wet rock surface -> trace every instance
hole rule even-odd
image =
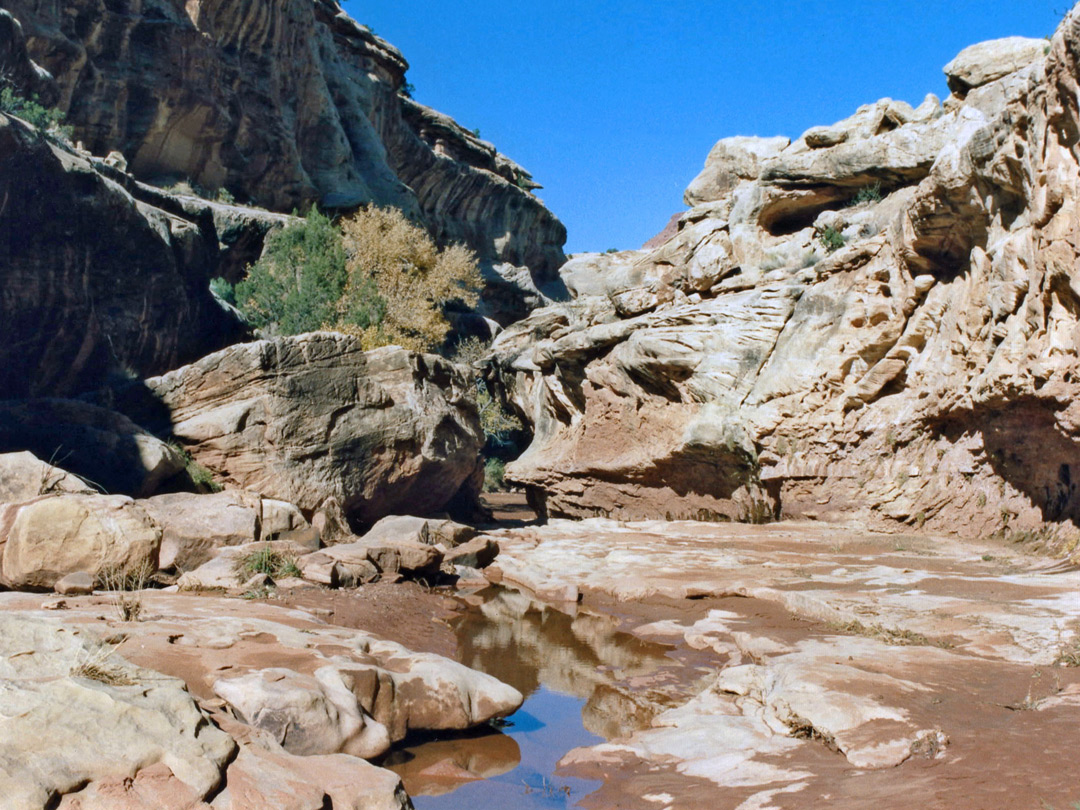
[[[646,793],[667,796],[667,807],[807,807],[819,802],[850,808],[887,798],[890,807],[979,806],[999,800],[1006,784],[1012,801],[1057,804],[1073,801],[1067,759],[1076,739],[1073,695],[1080,677],[1074,667],[1080,605],[1080,572],[999,544],[966,545],[939,538],[895,537],[791,522],[768,527],[589,521],[506,531],[492,576],[532,594],[572,587],[584,595],[579,607],[551,601],[549,610],[569,611],[575,627],[591,612],[616,618],[620,631],[666,649],[669,661],[688,648],[708,658],[691,698],[671,702],[628,678],[630,699],[650,707],[638,727],[595,726],[610,742],[568,752],[557,773],[605,781],[583,804],[588,807],[621,806]],[[1017,745],[1041,751],[1038,763],[1014,757]],[[1048,727],[1068,738],[1043,739]],[[617,671],[619,659],[600,657]]]

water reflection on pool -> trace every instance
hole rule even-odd
[[[646,725],[665,702],[665,688],[674,681],[673,671],[681,665],[668,656],[669,647],[646,642],[618,630],[614,618],[584,611],[571,616],[536,602],[520,592],[492,587],[469,598],[470,609],[452,622],[458,639],[458,660],[516,687],[527,697],[523,707],[501,728],[415,741],[391,754],[383,764],[400,774],[417,810],[470,810],[477,807],[498,806],[524,810],[572,807],[600,784],[556,775],[557,762],[571,749],[622,736]]]

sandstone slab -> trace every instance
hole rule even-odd
[[[132,665],[88,635],[55,621],[7,613],[1,615],[0,696],[3,730],[0,740],[0,786],[6,805],[14,810],[37,810],[50,804],[54,797],[73,792],[92,780],[134,778],[141,770],[162,764],[196,800],[205,798],[221,784],[225,765],[237,748],[230,737],[209,724],[180,681]]]

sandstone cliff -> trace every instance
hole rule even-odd
[[[22,121],[0,114],[0,341],[0,399],[34,396],[64,396],[98,386],[111,374],[143,375],[163,372],[244,337],[244,325],[212,297],[207,285],[227,252],[221,249],[213,215],[206,205],[162,195],[88,155],[47,140]]]
[[[334,0],[151,0],[118,5],[97,0],[0,0],[23,26],[31,59],[54,76],[58,101],[79,139],[96,155],[119,149],[139,179],[185,179],[211,190],[226,188],[237,197],[283,213],[314,201],[324,207],[345,209],[369,202],[396,206],[424,220],[440,241],[464,241],[482,257],[489,283],[483,312],[507,324],[544,300],[540,290],[558,286],[557,270],[564,260],[565,228],[530,191],[537,187],[527,172],[445,116],[413,101],[402,94],[408,65],[396,49],[345,15]]]
[[[1010,39],[969,48],[947,68],[953,95],[942,104],[932,96],[916,109],[887,99],[861,109],[849,120],[807,132],[797,140],[737,138],[720,141],[685,196],[689,206],[672,238],[651,251],[575,259],[561,271],[574,300],[535,312],[495,342],[493,370],[505,394],[536,433],[528,452],[507,470],[549,514],[767,519],[777,516],[860,519],[880,529],[916,527],[972,536],[1003,530],[1017,537],[1074,538],[1080,511],[1075,465],[1080,461],[1080,263],[1080,108],[1080,7],[1068,16],[1051,42]]]

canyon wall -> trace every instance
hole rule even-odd
[[[406,61],[394,47],[348,17],[334,0],[80,0],[0,0],[0,5],[22,25],[30,58],[56,80],[45,96],[56,99],[75,135],[96,156],[121,151],[136,178],[159,183],[187,180],[212,192],[224,188],[238,199],[284,213],[313,204],[344,211],[366,203],[395,206],[424,221],[440,242],[464,242],[480,255],[487,280],[482,313],[508,324],[545,300],[542,289],[558,297],[565,228],[531,192],[538,187],[524,169],[445,116],[406,97]]]
[[[1080,354],[1080,109],[1080,9],[1072,10],[1051,41],[1014,38],[973,46],[946,68],[952,95],[943,103],[931,95],[917,108],[887,99],[862,108],[851,118],[797,138],[730,138],[718,143],[685,195],[689,206],[672,237],[652,250],[574,258],[561,272],[573,300],[539,310],[501,335],[493,348],[492,380],[536,434],[525,455],[507,468],[507,477],[527,487],[535,504],[549,515],[769,520],[780,516],[854,520],[885,530],[923,529],[972,536],[994,533],[1072,546],[1080,513]]]

